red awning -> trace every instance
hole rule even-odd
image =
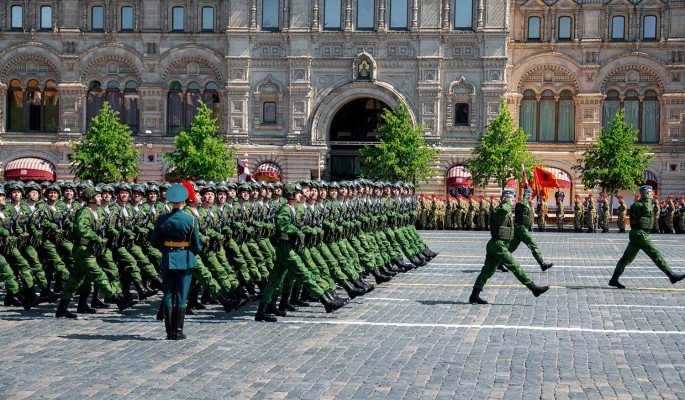
[[[41,180],[55,181],[55,168],[53,164],[45,160],[37,158],[21,158],[9,162],[6,167],[4,173],[4,178],[7,180]]]
[[[557,180],[561,188],[571,188],[571,178],[570,174],[563,170],[558,168],[550,167],[544,167],[545,170],[553,174]]]
[[[281,181],[282,174],[281,169],[276,163],[266,162],[261,164],[257,167],[256,174],[256,180],[259,181],[273,182],[277,182]]]
[[[515,179],[511,179],[506,183],[505,188],[514,188],[514,189],[518,188],[518,181]]]
[[[446,187],[468,188],[472,187],[473,183],[471,178],[471,174],[464,165],[458,165],[451,168],[448,172],[446,182]]]

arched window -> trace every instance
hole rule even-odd
[[[528,20],[528,33],[527,40],[541,40],[541,21],[539,17],[529,17]]]
[[[48,79],[42,91],[38,81],[33,79],[29,81],[26,88],[22,88],[21,81],[14,79],[10,81],[7,93],[7,132],[14,132],[32,131],[43,132],[54,132],[58,130],[59,100],[59,95],[56,82]]]
[[[10,132],[19,132],[24,130],[24,103],[23,105],[24,92],[20,81],[15,79],[10,82],[7,94],[7,130]]]
[[[58,131],[59,125],[59,94],[57,90],[57,83],[52,80],[48,80],[45,85],[44,94],[44,122],[43,131],[55,132]]]
[[[200,91],[200,85],[195,82],[191,82],[188,86],[185,97],[185,122],[184,120],[185,129],[189,129],[197,114],[197,112],[200,106],[199,103],[202,98]]]
[[[89,92],[88,90],[87,100],[86,125],[89,126],[92,119],[98,115],[104,101],[104,93],[102,89],[101,82],[97,81],[92,81],[89,86]]]
[[[121,115],[121,106],[122,100],[119,82],[113,81],[107,84],[107,89],[105,93],[105,99],[109,104],[112,109]]]
[[[625,40],[625,16],[612,16],[611,33],[611,39],[620,41],[621,40]]]
[[[469,30],[473,28],[473,0],[454,0],[454,28],[461,30]]]
[[[10,8],[10,30],[23,30],[23,7],[16,5]]]
[[[324,11],[323,9],[324,22],[323,26],[325,30],[340,30],[342,26],[342,4],[341,0],[324,0]]]
[[[221,112],[220,96],[218,90],[218,86],[215,82],[211,82],[206,85],[205,90],[203,94],[203,101],[212,111],[212,118],[217,120],[220,116]]]
[[[643,20],[643,35],[642,40],[657,40],[657,17],[653,15],[646,15]]]
[[[183,116],[184,118],[183,101],[183,96],[182,87],[180,82],[175,81],[171,83],[168,94],[167,107],[167,116],[168,132],[172,134],[179,134],[184,127]]]
[[[121,31],[133,31],[134,27],[134,11],[133,7],[127,6],[121,8],[121,14],[120,19],[121,17],[120,27]]]
[[[172,7],[172,15],[171,22],[172,20],[171,29],[174,32],[183,32],[185,28],[184,18],[185,18],[184,7]]]
[[[645,143],[658,143],[660,136],[660,130],[659,126],[660,116],[660,106],[656,91],[651,90],[647,90],[641,100],[637,91],[633,90],[626,91],[622,102],[616,90],[610,90],[605,96],[603,111],[604,109],[603,122],[604,128],[609,128],[612,121],[620,108],[624,108],[624,121],[631,124],[634,128],[638,130],[638,142]]]
[[[53,21],[52,20],[53,16],[52,15],[52,6],[42,6],[40,9],[40,16],[39,29],[44,31],[51,30]]]
[[[212,7],[202,7],[202,32],[213,32],[215,28],[215,20],[214,22],[215,17],[214,8]]]
[[[262,22],[261,27],[263,30],[274,31],[278,30],[280,26],[279,23],[279,0],[262,0]]]
[[[104,31],[104,6],[95,6],[91,8],[91,31]]]
[[[390,0],[390,24],[389,26],[391,30],[404,30],[408,29],[408,4],[407,0]]]
[[[356,30],[373,30],[375,26],[375,0],[357,0],[357,7]]]
[[[558,23],[558,37],[557,35],[559,41],[571,40],[572,36],[571,23],[571,17],[564,16],[559,18]]]
[[[554,92],[548,89],[543,91],[539,98],[535,94],[532,90],[526,90],[521,104],[520,117],[520,126],[528,135],[530,141],[547,142],[570,142],[574,140],[575,126],[574,128],[575,114],[572,91],[566,90],[562,91],[557,102]]]
[[[130,127],[131,131],[135,134],[139,133],[139,118],[140,98],[137,90],[138,84],[134,81],[128,81],[125,86],[122,115],[122,122]]]

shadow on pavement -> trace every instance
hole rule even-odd
[[[81,334],[71,334],[58,337],[66,339],[87,340],[96,340],[119,341],[153,341],[164,340],[160,339],[146,337],[142,337],[139,335],[101,335],[97,334],[93,335]]]

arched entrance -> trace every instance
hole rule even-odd
[[[446,193],[455,197],[459,194],[463,196],[468,196],[473,193],[473,183],[471,178],[471,174],[465,165],[456,165],[447,170],[446,181]]]
[[[55,166],[50,162],[40,158],[27,157],[25,158],[19,158],[7,163],[4,173],[4,180],[16,180],[55,181]]]
[[[341,180],[354,179],[359,176],[362,161],[359,155],[359,150],[366,145],[378,142],[378,127],[382,120],[381,115],[384,109],[391,108],[383,101],[368,97],[364,97],[351,100],[343,105],[336,113],[331,122],[329,130],[329,141],[331,148],[329,170],[330,180]]]

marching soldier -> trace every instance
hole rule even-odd
[[[533,256],[540,266],[542,271],[545,271],[553,266],[553,263],[544,263],[541,253],[530,232],[533,221],[533,214],[529,205],[533,191],[530,189],[525,189],[523,193],[523,197],[522,201],[517,202],[515,206],[514,235],[510,240],[508,249],[510,253],[514,253],[522,241],[530,249]]]
[[[480,298],[480,294],[488,280],[494,273],[499,264],[503,264],[508,270],[512,271],[515,277],[523,284],[531,290],[535,297],[537,297],[546,292],[549,288],[548,286],[537,286],[527,274],[522,269],[509,250],[509,243],[514,237],[514,222],[511,213],[511,203],[514,197],[514,192],[506,188],[502,193],[501,203],[494,211],[491,220],[490,230],[492,238],[487,244],[486,249],[486,256],[484,265],[474,284],[472,292],[469,298],[469,303],[474,304],[488,304],[484,299]],[[522,206],[528,209],[527,205]]]
[[[640,200],[631,205],[630,214],[631,231],[629,233],[629,243],[620,260],[618,261],[613,274],[608,284],[619,289],[623,289],[626,287],[618,281],[626,267],[633,261],[640,250],[644,251],[651,260],[655,263],[657,267],[667,275],[672,284],[673,284],[685,278],[685,274],[675,274],[670,268],[668,264],[651,240],[648,233],[653,229],[654,223],[654,218],[653,209],[651,204],[653,195],[652,186],[646,185],[640,187]]]

